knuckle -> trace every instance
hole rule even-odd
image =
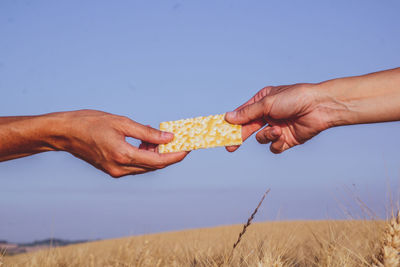
[[[265,95],[264,91],[266,91],[264,89],[260,91],[255,95],[255,100],[256,102],[262,100],[260,99],[264,98],[264,93]]]
[[[262,133],[265,139],[267,139],[271,140],[272,138],[272,136],[270,130],[271,130],[270,128],[266,128],[266,130],[265,128],[263,132],[262,130]]]
[[[157,161],[154,165],[155,168],[158,169],[162,169],[166,167],[167,165],[166,163],[160,160],[161,161]]]
[[[247,120],[251,119],[250,118],[249,113],[250,109],[249,106],[247,106],[237,111],[237,115],[239,118],[243,118]]]
[[[272,98],[270,97],[264,97],[261,101],[262,108],[264,109],[270,105],[272,100]]]
[[[125,116],[114,115],[115,117],[116,118],[120,121],[125,124],[129,124],[133,122],[131,119]]]
[[[269,132],[268,129],[265,129],[256,134],[256,140],[261,144],[266,144],[270,142],[271,141],[271,137]]]
[[[245,109],[246,111],[247,107],[243,107],[245,108],[240,108],[242,109],[237,110],[237,114],[240,118],[241,117],[246,113]]]
[[[177,160],[170,158],[158,157],[155,162],[154,168],[155,166],[158,169],[162,169],[166,167],[172,163],[173,162],[177,162]],[[180,158],[179,161],[181,160]]]
[[[125,116],[115,115],[116,114],[111,114],[110,117],[111,121],[112,119],[114,123],[120,127],[127,129],[131,128],[132,126],[135,122],[129,118]]]
[[[258,92],[255,96],[255,101],[259,101],[268,95],[271,90],[274,87],[272,86],[269,86],[265,87]]]
[[[111,177],[115,178],[119,178],[123,176],[124,174],[124,172],[123,171],[116,167],[109,167],[107,171],[107,172]]]
[[[265,135],[261,132],[257,134],[256,135],[256,140],[259,142],[257,143],[264,144],[264,136],[262,135]]]
[[[147,134],[150,136],[157,138],[161,138],[161,132],[148,126],[147,128],[146,126]]]
[[[118,152],[116,153],[114,153],[113,157],[112,155],[113,161],[114,161],[119,164],[128,164],[130,163],[130,159],[128,155],[126,154],[128,153]]]
[[[272,141],[274,141],[279,140],[282,134],[279,133],[279,130],[275,129],[274,131],[272,128],[270,128],[267,134],[267,138]]]

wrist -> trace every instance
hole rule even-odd
[[[345,85],[346,83],[341,80],[343,79],[335,79],[316,84],[313,88],[316,96],[317,108],[321,115],[322,120],[326,124],[328,128],[345,125],[354,124],[357,122],[356,114],[354,111],[354,103],[350,100],[346,94],[346,89]]]
[[[48,150],[53,151],[63,151],[67,150],[69,139],[70,125],[68,117],[69,112],[58,112],[56,113],[51,113],[39,116],[41,122],[39,127],[44,130],[40,137],[42,142],[44,143]]]

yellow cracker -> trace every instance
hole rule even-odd
[[[225,114],[203,117],[199,117],[174,121],[164,122],[160,123],[160,130],[174,133],[174,137],[173,141],[167,144],[163,144],[159,145],[159,152],[162,153],[194,150],[201,148],[208,148],[220,146],[240,145],[242,142],[241,125],[234,125],[224,121]]]

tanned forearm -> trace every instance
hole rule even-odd
[[[0,117],[0,125],[12,122],[17,121],[24,119],[32,118],[34,116],[11,116],[7,117]]]
[[[45,115],[35,116],[7,117],[0,117],[0,161],[3,161],[18,158],[46,151],[56,150],[54,144],[54,140],[57,136],[57,128],[60,123],[61,113],[54,113]]]

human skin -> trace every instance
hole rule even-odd
[[[172,133],[163,132],[138,123],[128,118],[94,110],[80,110],[74,111],[53,113],[35,116],[0,117],[0,161],[4,161],[23,157],[38,153],[49,151],[66,151],[116,178],[128,175],[138,174],[159,169],[180,161],[186,156],[188,152],[158,154],[157,145],[170,142],[174,138]],[[126,137],[142,140],[142,144],[138,148],[125,141]]]
[[[233,111],[227,113],[225,119],[232,124],[241,124],[243,140],[248,138],[257,131],[256,138],[261,145],[270,143],[270,150],[274,153],[280,153],[294,146],[302,144],[321,132],[329,128],[346,125],[394,121],[400,120],[400,68],[383,71],[360,76],[334,79],[315,84],[307,83],[278,86],[269,86],[262,89],[248,101]],[[225,148],[230,152],[234,151],[240,146],[230,146]]]

